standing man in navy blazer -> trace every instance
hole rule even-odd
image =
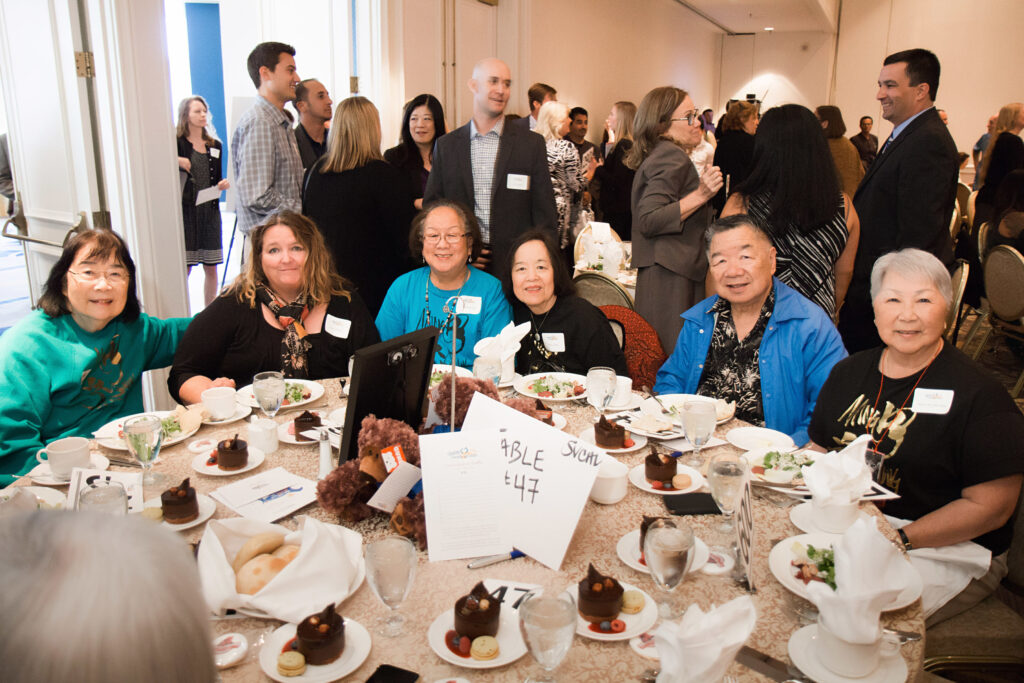
[[[511,79],[509,67],[498,59],[488,58],[475,65],[469,87],[473,94],[473,117],[468,123],[438,139],[435,144],[432,166],[424,194],[424,204],[441,197],[461,202],[472,209],[479,222],[484,244],[482,254],[473,264],[496,275],[502,274],[509,258],[508,249],[516,236],[532,228],[555,229],[557,218],[544,137],[505,124],[504,113],[510,95]]]
[[[958,177],[957,148],[934,107],[939,82],[940,66],[937,57],[928,50],[912,49],[888,55],[880,73],[876,98],[881,103],[883,117],[895,126],[892,133],[865,174],[854,196],[854,204],[861,221],[861,232],[851,284],[839,318],[839,331],[850,354],[882,344],[875,326],[870,293],[870,274],[875,260],[886,252],[912,247],[930,252],[948,265],[954,262],[949,227]]]

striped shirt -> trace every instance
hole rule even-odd
[[[230,150],[237,194],[238,228],[246,235],[271,214],[283,210],[301,211],[301,187],[303,168],[289,119],[283,111],[275,107],[259,95],[254,105],[244,113],[232,136]]]
[[[481,135],[476,128],[474,121],[470,120],[470,140],[471,162],[474,190],[474,213],[479,223],[484,244],[490,244],[490,216],[494,174],[504,121],[503,116],[488,133]]]

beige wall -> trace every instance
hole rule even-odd
[[[779,104],[796,103],[812,108],[827,103],[835,41],[833,34],[821,32],[776,32],[748,35],[724,36],[720,69],[721,85],[721,99],[712,105],[720,113],[728,99],[745,99],[746,94],[753,93],[763,102],[762,110]]]

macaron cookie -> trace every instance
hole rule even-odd
[[[620,611],[627,614],[635,614],[640,612],[644,608],[645,602],[644,595],[639,591],[634,590],[624,591],[623,598],[623,603]]]
[[[497,657],[499,653],[499,648],[498,641],[492,636],[479,636],[472,641],[470,653],[471,657],[476,660],[484,661],[493,659]]]
[[[280,654],[277,661],[277,670],[280,675],[287,677],[293,677],[298,676],[304,673],[306,669],[306,661],[304,656],[300,653],[296,651],[291,651]]]

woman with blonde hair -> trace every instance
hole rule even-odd
[[[198,95],[193,95],[182,100],[179,106],[176,130],[179,169],[188,176],[182,190],[182,208],[185,238],[187,273],[196,264],[202,263],[204,270],[204,299],[206,306],[215,298],[217,289],[217,265],[223,262],[222,249],[221,219],[218,201],[213,200],[196,205],[196,196],[199,191],[214,186],[221,190],[229,188],[229,181],[222,178],[222,145],[208,130],[208,106],[204,98]]]
[[[548,101],[541,107],[535,131],[545,139],[549,172],[552,180],[558,221],[557,228],[560,249],[565,252],[571,248],[573,219],[572,212],[573,195],[585,188],[593,176],[596,168],[596,161],[591,156],[588,168],[581,167],[579,155],[572,143],[565,138],[570,128],[569,107],[562,102]]]
[[[1014,102],[1003,106],[1000,110],[989,140],[989,144],[985,152],[979,174],[977,186],[981,188],[988,174],[992,153],[999,138],[1004,133],[1018,137],[1024,128],[1024,103]]]
[[[754,138],[760,118],[757,104],[745,101],[736,101],[729,106],[719,129],[720,136],[715,151],[713,164],[720,168],[725,182],[713,201],[716,212],[720,212],[727,198],[727,194],[745,180],[751,169],[754,146]]]
[[[595,170],[595,181],[598,213],[601,220],[608,223],[623,240],[631,240],[632,216],[630,206],[630,195],[635,171],[625,164],[626,156],[633,145],[633,125],[637,109],[634,103],[627,101],[619,101],[613,105],[605,123],[611,147],[606,150],[605,163]]]
[[[215,386],[241,386],[250,383],[254,374],[264,371],[282,371],[286,377],[317,379],[347,375],[348,359],[357,349],[380,341],[377,331],[360,295],[336,272],[319,230],[307,217],[286,210],[272,216],[250,233],[251,253],[237,279],[214,302],[193,319],[179,345],[167,384],[172,396],[184,403],[199,403],[203,390]]]
[[[306,174],[303,196],[303,213],[314,221],[321,232],[339,273],[355,284],[372,315],[376,315],[391,283],[410,268],[407,236],[415,210],[412,187],[408,175],[384,161],[381,152],[381,134],[378,110],[367,98],[357,96],[344,99],[335,110],[328,140],[328,151]]]

